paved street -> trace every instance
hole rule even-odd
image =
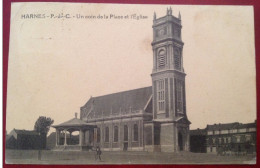
[[[214,154],[196,153],[182,152],[184,153],[159,153],[137,152],[103,152],[101,157],[103,161],[95,161],[95,152],[70,152],[66,151],[62,152],[48,151],[41,151],[41,160],[38,160],[38,151],[28,151],[30,150],[22,151],[18,151],[10,150],[6,152],[6,163],[15,164],[255,164],[255,155],[239,156],[218,156]]]

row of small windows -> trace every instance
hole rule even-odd
[[[156,99],[158,99],[157,104],[158,102],[158,111],[164,111],[165,109],[165,85],[164,80],[160,80],[158,81],[157,82],[157,94],[158,98]],[[178,80],[176,82],[176,92],[177,100],[176,98],[177,106],[177,112],[181,112],[182,114],[183,110],[184,101],[183,94],[183,88],[184,90],[183,85],[184,85],[182,81]]]
[[[118,142],[119,140],[119,130],[118,126],[114,126],[113,142]],[[133,129],[133,141],[138,141],[138,125],[136,124],[134,124]],[[123,134],[124,134],[123,140],[126,141],[128,141],[128,126],[126,125],[124,125],[124,130]],[[105,142],[109,142],[109,137],[110,133],[109,131],[109,127],[105,127]],[[99,134],[97,137],[100,137],[100,131]],[[99,130],[101,129],[99,128],[98,128]]]
[[[215,138],[210,138],[208,141],[209,144],[220,144],[227,143],[231,143],[231,137],[227,137],[225,138],[217,138],[219,139]]]
[[[164,80],[159,80],[158,83],[158,90],[164,90]]]
[[[234,142],[238,143],[241,142],[248,142],[252,140],[252,137],[249,135],[244,136],[244,135],[242,136],[234,136],[230,137],[214,138],[209,138],[208,140],[208,144],[222,144]]]
[[[165,109],[165,102],[164,101],[162,102],[158,102],[158,107],[159,111],[164,111]]]
[[[232,133],[236,133],[241,132],[239,133],[246,132],[256,131],[256,129],[254,128],[244,128],[242,129],[236,129],[222,130],[218,130],[208,131],[208,135],[214,135],[223,134]]]
[[[164,92],[165,91],[158,91],[158,100],[161,101],[159,100],[164,100],[165,95]]]

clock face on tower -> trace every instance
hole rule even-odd
[[[162,36],[166,35],[166,27],[164,27],[158,30],[157,31],[157,36],[161,37]]]
[[[165,33],[164,29],[160,29],[159,32],[159,36],[161,36],[165,34]]]

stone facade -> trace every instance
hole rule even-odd
[[[186,75],[183,66],[183,44],[181,36],[181,17],[179,13],[178,18],[172,15],[172,9],[167,10],[167,15],[157,19],[154,13],[153,28],[153,40],[152,44],[153,52],[153,59],[154,61],[152,74],[153,98],[153,120],[154,124],[153,128],[159,137],[159,142],[154,141],[154,143],[159,145],[154,146],[154,150],[167,151],[173,151],[175,152],[184,150],[189,151],[189,127],[190,123],[187,118],[186,111],[185,77]]]

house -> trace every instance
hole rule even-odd
[[[43,140],[38,132],[29,130],[23,130],[13,129],[8,135],[6,139],[6,148],[9,149],[43,149],[42,142]]]
[[[199,128],[195,130],[190,130],[190,151],[196,153],[206,153],[207,149],[206,133],[207,133],[205,129],[199,129]]]

